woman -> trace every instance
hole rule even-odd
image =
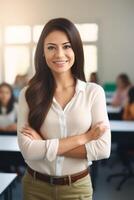
[[[125,73],[121,74],[117,77],[116,83],[117,87],[117,88],[115,93],[113,97],[112,104],[114,106],[124,106],[125,102],[126,104],[127,98],[127,94],[129,89],[131,85],[131,83],[128,76],[126,75],[128,74],[123,74]]]
[[[84,60],[82,44],[78,31],[72,22],[67,19],[61,18],[57,18],[49,21],[45,26],[40,36],[35,55],[35,64],[36,72],[34,76],[30,81],[28,86],[23,89],[20,94],[19,101],[18,137],[19,146],[28,166],[27,171],[23,179],[24,200],[67,199],[92,199],[92,188],[90,176],[87,169],[89,162],[109,157],[110,151],[110,132],[108,119],[106,109],[104,90],[98,85],[91,83],[86,83],[83,68],[84,64]]]
[[[10,132],[12,131],[16,131],[17,127],[17,123],[16,125],[17,119],[17,104],[14,97],[13,92],[13,90],[10,84],[6,83],[2,83],[1,85],[0,83],[0,131]]]

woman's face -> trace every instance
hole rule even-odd
[[[0,86],[0,100],[3,105],[7,105],[11,97],[11,93],[10,89],[6,86],[2,86],[1,88]]]
[[[75,61],[75,56],[72,48],[68,38],[66,34],[65,33],[61,31],[56,30],[52,32],[45,38],[44,45],[44,53],[46,61],[48,66],[52,72],[57,74],[66,72],[70,70],[73,65]]]
[[[124,89],[126,87],[124,83],[121,78],[117,78],[117,82],[116,80],[117,84],[117,87],[120,89]]]

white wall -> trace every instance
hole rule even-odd
[[[0,20],[1,24],[5,25],[14,24],[40,24],[44,23],[51,18],[58,17],[66,17],[70,19],[75,23],[86,22],[97,22],[99,25],[99,51],[98,58],[99,76],[102,81],[113,81],[118,73],[127,72],[130,76],[133,82],[134,78],[133,70],[134,66],[134,39],[133,41],[134,33],[134,0],[70,0],[20,0],[0,0]]]

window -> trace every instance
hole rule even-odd
[[[33,29],[33,40],[36,44],[37,43],[39,38],[44,26],[42,25],[36,25],[38,26],[34,26]]]
[[[98,39],[98,25],[96,24],[76,24],[77,29],[78,29],[81,36],[82,41],[85,42],[96,42]]]
[[[88,24],[76,24],[76,26],[79,31],[83,44],[84,53],[85,63],[84,70],[86,78],[87,82],[88,81],[92,72],[96,72],[98,69],[97,63],[98,55],[98,49],[97,45],[98,39],[98,25],[93,23],[94,24],[90,24],[90,23]]]
[[[97,70],[97,46],[93,45],[84,45],[83,48],[84,48],[84,52],[85,64],[84,68],[86,79],[89,80],[90,76],[90,75],[92,72],[96,72]]]
[[[8,82],[13,85],[16,75],[18,74],[22,75],[27,73],[30,74],[30,78],[33,75],[35,71],[34,66],[34,54],[37,43],[42,30],[44,26],[45,25],[36,25],[32,27],[27,25],[17,25],[19,26],[14,26],[0,27],[0,66],[4,66],[4,70],[0,71],[4,74],[1,76],[4,77],[3,80]],[[75,24],[80,33],[82,39],[84,50],[85,64],[84,69],[87,81],[88,79],[89,81],[90,73],[92,72],[97,71],[98,67],[97,65],[98,53],[98,25],[94,23],[87,23],[83,24]]]
[[[9,26],[5,28],[4,35],[4,66],[5,72],[4,77],[5,81],[11,83],[9,84],[13,84],[15,79],[16,75],[22,75],[27,74],[30,66],[30,53],[31,35],[31,27],[29,26]]]
[[[6,27],[5,32],[5,43],[8,44],[22,44],[31,42],[31,31],[29,26],[9,26],[11,27]]]
[[[30,59],[29,48],[25,46],[9,46],[5,48],[4,56],[5,66],[5,80],[11,83],[11,84],[13,83],[16,76],[18,74],[22,75],[27,73],[27,71],[30,65]]]

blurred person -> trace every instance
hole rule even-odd
[[[13,90],[11,85],[7,83],[1,83],[0,86],[0,131],[16,131],[17,127],[16,122],[17,124],[17,110],[18,106],[15,100],[15,98],[13,94]]]
[[[129,89],[128,94],[128,101],[124,107],[123,112],[123,117],[122,115],[123,120],[134,120],[134,86],[133,86]]]
[[[18,97],[21,89],[27,85],[28,83],[28,74],[20,75],[18,74],[15,79],[13,86],[13,92],[16,99],[18,102]]]
[[[27,164],[27,169],[23,179],[23,194],[25,200],[66,199],[70,200],[79,199],[92,200],[92,196],[93,192],[90,174],[88,168],[89,163],[94,160],[98,160],[109,157],[110,153],[111,140],[110,133],[110,127],[107,114],[105,96],[103,88],[95,83],[86,83],[84,73],[84,58],[82,42],[78,31],[73,23],[67,19],[63,18],[57,18],[49,21],[44,27],[38,42],[35,55],[35,74],[27,86],[21,92],[19,98],[19,111],[17,133],[18,131],[18,143],[23,156]]]
[[[127,100],[127,95],[128,91],[131,86],[131,82],[127,74],[122,73],[122,74],[119,75],[116,80],[116,85],[117,87],[115,92],[113,96],[112,103],[110,103],[114,106],[122,106],[120,107],[124,106]]]
[[[98,82],[98,77],[97,72],[92,72],[90,75],[90,82],[97,83],[98,85],[99,80]]]
[[[132,139],[128,139],[130,140],[121,140],[118,145],[117,150],[119,154],[119,158],[120,157],[122,162],[126,169],[126,172],[123,168],[124,177],[123,178],[127,177],[126,178],[124,182],[128,180],[128,178],[133,177],[133,165],[132,165],[134,153],[134,140]],[[134,86],[131,86],[128,91],[127,101],[122,110],[122,120],[134,121]]]
[[[18,74],[15,79],[14,84],[13,86],[17,88],[21,89],[25,86],[27,85],[28,81],[28,75],[27,74],[21,75]]]

